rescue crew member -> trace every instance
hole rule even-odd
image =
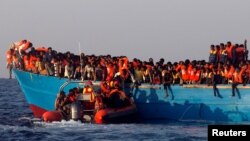
[[[87,81],[84,88],[83,89],[83,95],[84,99],[82,104],[85,111],[86,110],[94,110],[95,100],[95,96],[93,88],[93,83],[91,81]]]

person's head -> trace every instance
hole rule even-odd
[[[119,81],[114,81],[113,86],[114,84],[114,88],[119,88],[120,86]]]
[[[93,85],[92,81],[88,80],[86,83],[86,87],[87,86],[91,87]]]
[[[52,52],[52,48],[50,47],[48,47],[48,52],[51,53]]]
[[[153,59],[151,58],[149,58],[149,62],[153,62]]]
[[[216,46],[212,44],[210,47],[210,49],[214,49],[215,47]]]
[[[127,74],[127,69],[122,69],[122,74],[125,75]]]
[[[63,91],[61,91],[58,96],[59,98],[64,99],[65,95],[65,92]]]
[[[69,90],[69,94],[74,93],[74,91],[75,90],[71,89]]]

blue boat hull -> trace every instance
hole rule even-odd
[[[238,86],[239,91],[235,97],[232,97],[232,90],[230,85],[222,85],[218,86],[220,95],[216,97],[213,94],[213,90],[211,86],[210,87],[203,85],[192,85],[180,86],[178,85],[172,86],[172,93],[170,93],[168,97],[165,97],[165,91],[162,85],[154,85],[145,84],[133,89],[132,94],[138,110],[138,118],[142,120],[144,119],[149,120],[164,120],[187,121],[214,121],[237,122],[246,122],[250,121],[250,91],[249,86]],[[55,108],[54,104],[59,88],[69,79],[40,75],[18,70],[13,70],[27,101],[31,107],[35,117],[40,117],[45,111],[54,110]],[[79,84],[71,84],[68,88],[77,87]],[[125,90],[129,91],[131,90],[127,89]]]

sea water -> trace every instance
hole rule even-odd
[[[153,140],[158,141],[193,141],[207,140],[207,123],[197,122],[187,122],[183,123],[177,122],[168,122],[162,121],[156,122],[121,124],[106,124],[100,125],[88,123],[82,123],[75,121],[66,121],[49,123],[45,123],[34,118],[27,102],[26,101],[18,83],[15,79],[0,79],[0,141],[22,141],[26,140],[31,141],[43,140],[47,141],[78,141],[91,140],[104,141],[117,140],[132,141],[136,140],[143,141],[149,141]]]

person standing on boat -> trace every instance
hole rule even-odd
[[[211,45],[210,48],[209,63],[215,63],[216,61],[216,55],[217,53],[214,45]]]
[[[84,71],[83,76],[84,80],[94,80],[95,76],[94,75],[94,69],[93,65],[89,62],[87,62],[85,68],[84,66]]]
[[[163,84],[166,94],[165,96],[168,97],[169,96],[168,89],[170,91],[172,95],[173,95],[173,94],[172,90],[171,85],[173,81],[173,77],[169,70],[166,68],[162,71]]]

